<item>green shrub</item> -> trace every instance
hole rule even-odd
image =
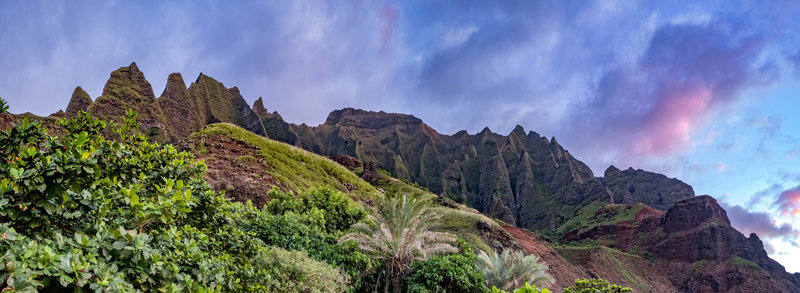
[[[632,292],[632,289],[625,287],[610,284],[608,281],[601,279],[589,279],[581,278],[576,281],[574,286],[563,289],[561,293],[627,293]]]
[[[82,111],[75,119],[63,119],[58,123],[67,133],[61,138],[49,136],[39,123],[25,119],[0,133],[0,232],[4,236],[0,240],[0,280],[7,285],[4,291],[156,291],[218,292],[223,291],[257,291],[276,286],[285,280],[305,281],[309,292],[325,292],[335,284],[337,293],[347,279],[336,273],[337,269],[309,259],[300,253],[289,253],[267,246],[243,220],[243,216],[255,215],[258,220],[270,216],[252,206],[235,203],[212,191],[203,178],[206,166],[188,153],[176,151],[173,147],[150,143],[140,134],[133,133],[138,127],[135,111],[128,111],[121,124],[101,122]],[[343,247],[320,251],[341,257],[348,251]],[[286,259],[294,260],[297,265],[283,264]],[[105,139],[109,132],[114,134],[114,140]],[[4,108],[5,102],[0,99],[0,109]]]
[[[269,245],[289,250],[305,251],[313,258],[341,268],[353,282],[351,290],[358,291],[366,284],[364,279],[377,264],[367,255],[359,250],[355,243],[338,243],[338,238],[347,227],[363,219],[366,214],[359,205],[341,193],[329,188],[311,189],[297,196],[274,189],[269,193],[271,200],[262,210],[252,209],[237,217],[241,227]]]
[[[346,230],[354,224],[362,220],[366,217],[366,213],[360,205],[354,202],[340,192],[327,187],[312,189],[306,193],[295,196],[291,193],[284,193],[275,188],[268,194],[271,200],[265,207],[270,213],[279,215],[288,213],[303,214],[317,214],[321,215],[322,226],[324,226],[324,231],[330,234],[334,234]]]
[[[483,276],[480,270],[477,266],[477,258],[475,254],[468,244],[464,240],[459,240],[458,245],[459,253],[455,254],[435,256],[427,260],[421,261],[416,261],[411,263],[411,272],[407,280],[408,292],[423,293],[464,292],[485,292],[488,290],[485,285]]]
[[[752,262],[738,256],[734,256],[729,262],[730,265],[741,268],[747,268],[760,269],[760,267],[756,264]]]
[[[306,293],[327,292],[336,293],[346,291],[347,286],[347,277],[341,274],[339,270],[330,266],[323,262],[316,261],[308,257],[306,253],[301,251],[288,251],[278,248],[272,248],[268,254],[256,260],[261,266],[270,268],[270,281],[268,285],[260,289],[264,289],[270,292],[301,292]]]
[[[523,286],[519,288],[514,290],[513,293],[550,293],[550,290],[546,288],[539,289],[534,285],[530,285],[530,284],[526,282]],[[506,293],[506,291],[496,288],[498,287],[493,286],[490,292],[493,293]]]

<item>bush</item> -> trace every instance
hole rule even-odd
[[[359,205],[339,192],[329,188],[311,189],[297,196],[274,189],[268,193],[272,200],[260,211],[254,208],[236,217],[243,228],[268,245],[274,246],[289,250],[304,251],[315,260],[322,261],[341,268],[353,281],[351,291],[361,290],[366,283],[364,279],[377,264],[367,255],[359,250],[354,242],[338,243],[338,239],[345,228],[365,218],[365,213]]]
[[[625,287],[610,284],[608,281],[601,279],[589,279],[581,278],[576,281],[574,286],[563,289],[562,293],[626,293],[632,292],[632,289]]]
[[[280,215],[289,213],[313,215],[314,214],[321,215],[321,223],[315,223],[323,227],[325,232],[329,234],[336,234],[348,229],[354,224],[362,220],[366,217],[366,213],[361,206],[351,200],[340,192],[330,188],[324,187],[325,188],[312,189],[295,197],[292,193],[284,193],[275,188],[269,193],[270,201],[265,208],[272,214]]]
[[[425,261],[416,261],[411,263],[411,272],[407,280],[408,292],[423,293],[464,292],[485,292],[489,289],[484,284],[484,278],[480,270],[477,266],[477,258],[475,254],[468,244],[464,240],[459,240],[458,245],[459,253],[455,254],[435,256]]]
[[[519,288],[514,290],[513,293],[550,293],[550,290],[546,288],[539,289],[534,285],[530,285],[529,283],[525,283],[522,287]],[[493,286],[491,290],[491,293],[506,293],[506,291],[501,290],[494,286]]]
[[[271,282],[285,279],[306,280],[310,291],[325,292],[330,284],[342,285],[346,279],[335,274],[336,269],[304,257],[297,253],[287,255],[281,250],[269,247],[242,223],[241,215],[256,215],[259,219],[268,216],[252,206],[235,203],[212,191],[203,178],[206,166],[186,152],[178,152],[172,147],[150,143],[137,131],[136,112],[128,111],[121,124],[101,122],[82,111],[75,119],[63,119],[58,123],[67,133],[61,138],[49,136],[39,123],[25,119],[0,133],[0,251],[3,261],[0,267],[0,279],[10,291],[180,291],[205,292],[261,290],[277,284]],[[280,259],[293,259],[300,267],[295,270],[285,271]],[[114,141],[104,137],[110,132],[114,133]],[[0,99],[0,110],[6,107]]]
[[[288,251],[278,248],[272,248],[269,253],[256,260],[261,266],[270,268],[270,283],[262,289],[272,292],[301,292],[306,293],[327,292],[336,293],[346,291],[347,285],[347,277],[341,274],[339,270],[330,266],[323,262],[316,261],[308,257],[306,253],[301,251]]]

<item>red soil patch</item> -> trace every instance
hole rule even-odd
[[[549,266],[548,273],[556,279],[556,282],[548,287],[553,291],[558,292],[562,289],[573,285],[576,279],[583,277],[588,275],[583,270],[575,266],[562,257],[559,253],[547,246],[545,242],[541,240],[529,231],[513,226],[503,226],[502,228],[508,232],[513,238],[519,242],[523,250],[528,254],[532,254],[536,255]]]
[[[645,219],[656,218],[657,218],[661,217],[664,213],[665,212],[649,207],[650,206],[645,206],[636,216],[635,218],[636,222],[640,222]]]
[[[204,159],[208,168],[205,178],[215,191],[226,190],[226,196],[241,202],[251,201],[255,205],[260,207],[268,201],[267,192],[276,186],[276,182],[266,171],[263,160],[255,147],[240,140],[218,135],[209,136],[203,135],[187,143],[186,148],[196,155],[197,159]]]

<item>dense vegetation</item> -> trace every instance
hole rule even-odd
[[[407,195],[373,196],[374,207],[366,207],[333,188],[315,187],[296,194],[275,189],[269,192],[270,203],[261,208],[245,203],[232,202],[221,192],[214,192],[203,178],[205,164],[188,153],[176,151],[172,146],[151,143],[139,132],[135,111],[128,111],[122,121],[105,123],[85,112],[58,122],[65,134],[60,137],[51,136],[39,123],[25,119],[0,133],[0,253],[3,259],[0,276],[5,292],[67,291],[124,292],[140,291],[203,292],[255,291],[262,292],[370,292],[392,288],[394,292],[491,292],[479,266],[478,258],[466,240],[456,240],[456,235],[437,231],[443,207],[433,207],[430,198],[417,199]],[[527,284],[514,292],[539,292]],[[0,116],[7,108],[0,99]]]
[[[61,138],[48,135],[39,123],[24,120],[0,134],[0,224],[3,236],[0,246],[4,261],[0,275],[9,292],[80,290],[107,291],[184,291],[203,292],[252,290],[258,291],[339,292],[346,290],[349,277],[338,268],[308,256],[343,263],[342,267],[368,265],[370,260],[358,261],[359,253],[342,253],[348,246],[335,244],[335,235],[326,247],[324,236],[336,225],[349,225],[347,217],[359,217],[357,206],[345,204],[340,219],[330,219],[326,227],[326,213],[313,208],[296,213],[274,214],[246,204],[234,203],[211,190],[202,178],[204,164],[185,152],[178,152],[172,147],[150,143],[136,132],[135,112],[129,111],[122,123],[105,123],[82,113],[75,118],[61,120],[58,124],[68,132]],[[292,237],[321,238],[317,244],[309,240],[297,242],[317,249],[291,252],[270,244],[282,244],[278,227],[287,228],[283,223],[308,226],[311,232],[299,236],[289,233]],[[338,201],[336,192],[317,192]]]

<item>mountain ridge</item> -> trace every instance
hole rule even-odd
[[[692,275],[687,279],[670,274],[670,279],[677,288],[700,292],[713,292],[726,288],[740,288],[741,282],[764,276],[745,272],[739,279],[723,280],[728,272],[743,272],[731,267],[732,255],[754,263],[768,272],[776,272],[775,278],[787,281],[774,286],[781,291],[800,292],[800,274],[791,275],[767,256],[760,239],[754,235],[746,237],[732,228],[722,208],[714,209],[715,200],[695,195],[691,186],[679,180],[643,170],[608,168],[602,177],[596,177],[590,168],[573,156],[553,137],[549,139],[518,125],[507,135],[496,134],[487,127],[475,134],[459,131],[452,135],[441,134],[413,115],[370,111],[348,108],[332,111],[323,124],[314,127],[287,123],[277,112],[268,112],[261,97],[249,106],[236,87],[229,88],[203,73],[187,87],[180,73],[170,74],[162,95],[157,98],[136,64],[113,71],[100,97],[93,101],[80,86],[75,89],[67,109],[45,118],[25,113],[21,116],[42,119],[46,125],[63,116],[70,116],[85,109],[104,119],[118,119],[127,108],[138,110],[142,131],[155,141],[177,143],[213,123],[229,123],[254,133],[325,156],[346,155],[388,171],[392,176],[418,184],[443,197],[465,204],[506,223],[534,231],[558,230],[564,233],[549,235],[552,241],[600,241],[604,245],[614,247],[615,243],[607,243],[591,231],[623,237],[634,235],[668,251],[661,236],[639,227],[662,228],[669,235],[678,235],[685,238],[673,244],[712,239],[722,244],[708,247],[701,245],[689,246],[658,257],[670,261],[672,273],[688,270],[702,261],[713,261],[718,270],[704,275]],[[631,221],[603,222],[587,228],[584,222],[569,222],[585,213],[588,218],[603,217],[611,212],[628,215],[631,208],[641,209]],[[723,211],[706,218],[695,218],[688,214],[675,213],[682,210],[698,209],[700,216],[709,211]],[[619,248],[645,258],[644,252],[629,246],[636,242],[629,242]],[[718,258],[696,257],[708,249],[727,256]]]

